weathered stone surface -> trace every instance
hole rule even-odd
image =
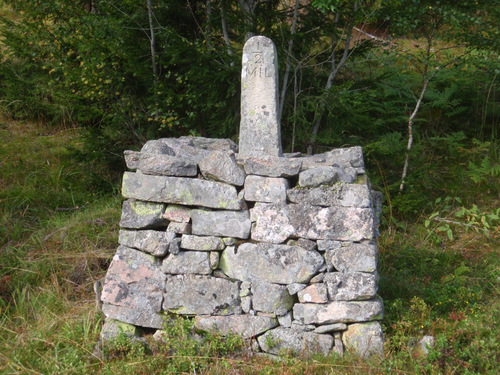
[[[119,244],[146,252],[158,257],[164,256],[167,252],[170,244],[175,237],[175,233],[171,233],[163,231],[147,230],[140,230],[136,231],[123,229],[119,231],[119,238],[118,240]]]
[[[192,227],[191,224],[187,223],[177,222],[170,222],[166,230],[168,232],[172,232],[172,233],[184,235],[185,234],[191,234]]]
[[[278,324],[277,320],[274,318],[260,316],[240,315],[234,315],[230,316],[219,316],[205,317],[197,316],[195,319],[195,328],[208,331],[215,329],[224,335],[233,334],[238,334],[244,339],[248,339],[256,336],[268,330],[277,326]]]
[[[133,170],[137,169],[139,165],[139,161],[141,153],[136,151],[126,150],[124,152],[124,156],[127,168]]]
[[[355,147],[334,149],[328,152],[302,158],[303,165],[302,166],[302,170],[313,168],[319,166],[335,166],[345,168],[345,167],[364,168],[363,154],[361,146],[353,146]]]
[[[287,288],[290,294],[290,295],[294,295],[298,293],[301,289],[302,290],[307,287],[307,284],[299,283],[292,283],[288,285],[287,284]]]
[[[342,340],[342,333],[340,332],[335,332],[333,333],[334,339],[334,346],[332,350],[332,352],[340,356],[341,357],[343,357],[344,353],[344,346]]]
[[[199,274],[206,275],[211,274],[212,270],[210,263],[209,253],[205,252],[191,251],[181,251],[176,255],[171,254],[163,260],[162,271],[167,274]]]
[[[320,269],[320,273],[316,275],[310,280],[310,284],[321,283],[322,283],[324,279],[324,275],[326,275],[322,272],[326,270],[322,268],[326,268],[326,266],[325,266]]]
[[[199,164],[200,171],[205,178],[223,182],[233,185],[240,186],[244,184],[246,175],[243,169],[237,165],[235,157],[233,152],[216,151],[212,151],[209,155],[204,158]]]
[[[196,235],[221,236],[234,237],[243,239],[247,239],[250,235],[251,223],[248,211],[213,211],[193,210],[192,215],[192,233]]]
[[[334,324],[322,325],[316,328],[315,328],[314,332],[317,333],[327,333],[337,331],[343,331],[347,329],[347,325],[343,323],[336,323]]]
[[[160,154],[156,154],[140,153],[137,165],[137,169],[141,171],[142,173],[150,175],[169,176],[196,176],[198,171],[197,165],[195,162],[173,156]]]
[[[366,208],[340,207],[322,207],[292,204],[287,205],[256,203],[255,207],[251,209],[251,220],[256,222],[251,236],[253,240],[274,243],[281,243],[291,236],[315,240],[326,239],[348,241],[359,241],[363,239],[372,239],[374,235],[373,220],[373,210]]]
[[[263,335],[258,338],[259,345],[263,351],[277,355],[283,350],[290,350],[297,354],[306,352],[313,353],[319,352],[324,355],[328,355],[334,344],[334,340],[332,336],[328,335],[317,334],[312,332],[302,332],[287,328],[279,327],[268,331]]]
[[[190,215],[192,210],[191,208],[184,206],[177,205],[173,204],[171,204],[167,206],[163,215],[164,219],[171,221],[183,223],[187,223],[190,221],[191,217]]]
[[[313,284],[298,292],[298,298],[300,303],[324,303],[328,302],[328,298],[326,284]]]
[[[287,198],[288,180],[284,178],[262,177],[260,176],[250,175],[246,177],[244,188],[245,194],[244,196],[246,201],[275,203],[286,203]]]
[[[304,171],[299,174],[299,179],[298,183],[301,188],[308,187],[314,188],[324,184],[333,184],[337,179],[337,171],[334,167],[322,166],[321,167],[317,167]]]
[[[299,188],[289,189],[287,192],[288,199],[293,203],[305,204],[315,206],[335,206],[352,207],[365,208],[372,207],[370,188],[365,184],[353,184],[337,183],[333,185],[323,185],[316,188],[304,189]]]
[[[374,272],[377,268],[377,247],[376,243],[350,243],[343,246],[339,246],[325,252],[325,257],[328,265],[331,263],[336,270],[343,272],[353,272],[357,271],[362,272]]]
[[[227,247],[222,254],[219,266],[227,275],[238,280],[249,281],[260,281],[277,284],[307,283],[310,279],[324,263],[323,257],[317,251],[308,251],[296,246],[277,245],[262,243],[256,244],[246,243],[239,246],[236,251],[236,247]]]
[[[162,216],[165,210],[166,204],[145,202],[130,200],[123,201],[123,206],[120,224],[121,228],[137,229],[156,228],[165,226],[169,223]]]
[[[240,305],[239,290],[239,283],[225,279],[208,276],[190,275],[178,275],[168,279],[165,288],[166,292],[163,304],[164,309],[173,313],[192,315],[223,315],[241,314],[242,310]]]
[[[238,152],[238,146],[235,142],[230,139],[224,138],[213,138],[186,136],[182,136],[178,139],[182,142],[187,142],[191,145],[195,147],[200,148],[211,151],[218,150],[227,151]]]
[[[239,154],[244,155],[257,155],[267,154],[273,156],[282,156],[280,128],[278,117],[278,77],[277,54],[275,46],[271,39],[263,36],[256,36],[249,39],[245,44],[243,51],[241,81],[241,116],[239,140]]]
[[[176,255],[180,252],[180,248],[181,238],[175,238],[171,243],[169,247],[169,253],[175,255]]]
[[[241,156],[240,159],[243,164],[245,172],[249,175],[255,175],[269,177],[294,177],[298,175],[302,165],[302,161],[299,159],[292,159],[280,157],[264,156],[258,157],[246,156]]]
[[[412,355],[415,357],[426,356],[429,354],[429,350],[433,348],[435,344],[435,340],[434,336],[426,335],[416,342],[412,349]]]
[[[373,298],[377,292],[377,284],[378,278],[376,274],[357,272],[333,272],[325,274],[324,283],[326,284],[328,291],[328,296],[330,300],[345,300],[349,301],[358,300],[367,300]]]
[[[295,319],[305,324],[322,324],[341,323],[360,322],[383,319],[383,304],[381,299],[377,298],[369,301],[335,301],[325,305],[315,304],[295,304],[293,308],[293,314]]]
[[[238,210],[241,206],[241,200],[237,197],[236,187],[218,182],[179,177],[152,176],[129,172],[125,172],[123,179],[122,191],[123,197],[148,201],[166,203],[174,203],[186,205],[194,205],[213,208],[217,208],[233,210]]]
[[[294,301],[293,297],[289,294],[286,286],[261,282],[252,282],[252,301],[254,310],[274,314],[278,316],[281,316],[285,314],[292,308]]]
[[[220,258],[220,253],[216,251],[213,251],[209,253],[209,258],[210,266],[212,269],[213,270],[218,268],[218,266]]]
[[[293,316],[291,310],[284,315],[276,317],[278,318],[279,325],[286,328],[290,328],[292,325]]]
[[[221,238],[213,236],[206,236],[188,235],[184,234],[182,237],[181,248],[189,250],[207,251],[216,250],[223,250],[225,247],[225,245],[221,239]]]
[[[295,239],[289,240],[287,241],[287,245],[292,246],[299,246],[307,250],[315,250],[317,246],[315,241],[308,240],[306,239],[300,238],[296,240]]]
[[[363,358],[367,358],[373,356],[383,356],[383,347],[384,341],[382,329],[379,322],[369,322],[367,323],[362,323],[350,324],[342,336],[342,340],[346,350],[349,351],[355,355]]]
[[[145,327],[160,328],[163,322],[160,314],[163,297],[163,289],[166,277],[161,271],[159,261],[152,256],[131,248],[120,246],[114,256],[106,275],[101,296],[103,303],[103,313],[108,317],[139,326]]]

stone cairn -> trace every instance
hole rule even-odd
[[[124,172],[122,192],[125,199],[120,223],[119,246],[102,284],[98,299],[106,320],[101,336],[104,340],[121,331],[134,332],[143,327],[161,330],[166,316],[174,314],[192,317],[199,330],[218,329],[222,334],[235,333],[251,341],[253,351],[276,355],[284,349],[296,352],[344,353],[345,349],[363,357],[383,354],[383,337],[380,322],[383,315],[383,302],[377,295],[377,232],[380,195],[372,191],[366,177],[361,147],[337,149],[318,155],[282,154],[277,107],[278,86],[276,49],[272,41],[264,36],[255,36],[246,43],[243,52],[240,147],[230,140],[195,137],[170,138],[148,141],[139,152],[125,151],[126,167],[137,172]]]

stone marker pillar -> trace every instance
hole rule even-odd
[[[241,117],[239,139],[239,151],[240,155],[263,156],[267,155],[276,156],[282,156],[280,124],[278,122],[278,75],[277,54],[275,46],[271,39],[263,36],[256,36],[249,39],[246,43],[243,50],[241,81]]]

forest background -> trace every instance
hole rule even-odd
[[[499,161],[498,142],[500,114],[498,76],[500,72],[500,5],[498,0],[202,0],[3,0],[0,10],[0,103],[2,144],[0,150],[0,244],[1,248],[0,289],[1,330],[0,370],[8,372],[75,373],[114,371],[125,364],[138,372],[160,368],[154,360],[147,361],[128,346],[108,364],[91,357],[101,317],[92,307],[92,282],[103,275],[114,252],[119,214],[119,182],[124,169],[123,150],[138,149],[148,139],[194,135],[238,139],[241,53],[245,40],[252,35],[265,35],[274,40],[279,54],[280,114],[284,149],[288,152],[319,153],[335,147],[362,145],[372,186],[384,194],[380,247],[380,293],[386,300],[387,355],[382,362],[366,364],[347,359],[322,359],[305,367],[295,362],[289,367],[246,359],[204,362],[197,351],[185,356],[163,353],[163,365],[181,371],[218,371],[222,365],[241,372],[342,371],[383,373],[389,371],[495,373],[498,369],[498,311]],[[414,352],[414,341],[428,333],[438,338],[435,347],[425,359]],[[180,358],[190,357],[186,365]]]

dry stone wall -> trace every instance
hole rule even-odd
[[[120,223],[119,246],[105,277],[99,299],[107,319],[102,335],[103,339],[117,331],[112,322],[130,325],[128,332],[137,332],[138,326],[161,330],[167,315],[190,316],[200,330],[217,329],[224,334],[235,333],[253,341],[252,349],[275,355],[285,349],[300,352],[343,353],[347,349],[361,356],[382,354],[383,338],[380,322],[383,315],[383,302],[377,295],[377,230],[381,195],[372,191],[366,176],[361,147],[338,149],[314,156],[282,154],[277,108],[277,65],[275,48],[270,39],[259,36],[250,39],[245,46],[243,56],[240,146],[229,140],[194,137],[168,138],[148,141],[139,152],[125,151],[125,160],[130,171],[124,173],[122,191],[125,199]]]
[[[237,145],[228,140],[183,137],[178,139],[161,139],[147,142],[140,152],[126,152],[127,165],[133,172],[125,172],[122,191],[124,198],[118,249],[106,275],[101,296],[103,313],[109,318],[141,327],[162,329],[166,313],[193,317],[199,330],[216,328],[224,333],[233,332],[256,340],[255,349],[274,354],[284,349],[342,353],[346,347],[361,355],[382,353],[382,334],[379,322],[383,314],[383,304],[377,293],[377,236],[379,195],[372,192],[366,176],[360,147],[333,150],[324,154],[305,157],[286,155],[282,157],[236,155]]]

